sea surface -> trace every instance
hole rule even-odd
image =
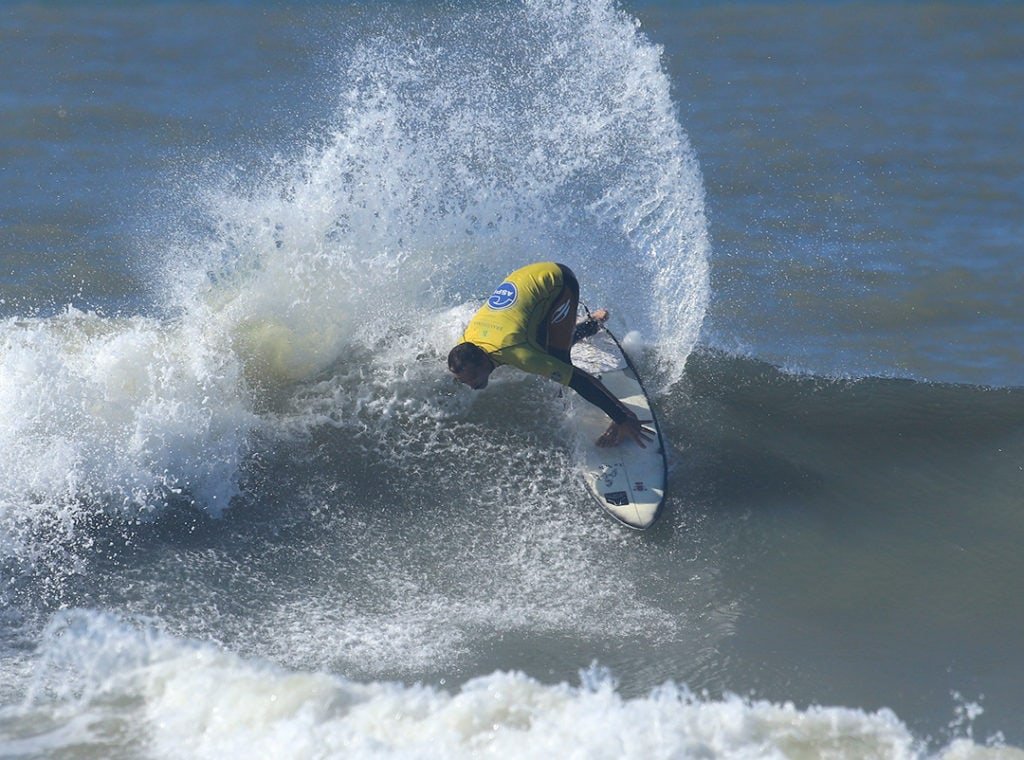
[[[672,2],[589,0],[353,3],[11,2],[0,7],[0,758],[20,758],[1024,758],[1024,4],[991,2]],[[506,369],[480,394],[452,384],[443,361],[472,311],[509,270],[540,259],[572,266],[590,306],[606,306],[642,370],[666,435],[670,492],[661,521],[642,534],[610,521],[584,491],[556,386]]]

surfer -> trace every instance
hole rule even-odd
[[[530,373],[543,376],[570,387],[587,401],[597,406],[611,418],[612,423],[596,442],[598,446],[611,447],[628,438],[645,448],[654,435],[636,415],[611,394],[599,380],[571,363],[570,350],[574,343],[597,332],[609,316],[605,309],[595,310],[588,320],[577,326],[576,319],[579,297],[579,284],[573,272],[566,265],[546,262],[528,265],[510,273],[472,318],[463,335],[463,341],[451,350],[448,357],[448,367],[458,381],[475,390],[486,388],[491,373],[499,365],[509,365]]]

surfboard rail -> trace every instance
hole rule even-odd
[[[641,419],[653,420],[647,427],[654,429],[655,437],[645,449],[630,441],[624,441],[615,447],[601,448],[595,442],[608,426],[608,418],[601,410],[586,402],[574,399],[571,419],[578,433],[577,450],[579,467],[585,486],[607,514],[622,524],[636,530],[645,530],[655,523],[663,510],[667,481],[667,458],[659,424],[648,394],[633,362],[617,338],[605,325],[598,332],[576,344],[573,349],[573,363],[601,380],[605,387]]]

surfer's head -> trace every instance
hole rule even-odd
[[[494,370],[494,365],[487,355],[485,351],[475,344],[468,342],[464,342],[455,346],[450,352],[448,358],[448,367],[458,381],[475,390],[483,389],[487,386],[490,373]]]

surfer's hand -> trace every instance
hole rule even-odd
[[[654,420],[640,420],[633,416],[620,423],[613,422],[605,432],[597,439],[596,445],[600,447],[612,447],[618,445],[627,437],[631,439],[642,448],[646,448],[647,443],[654,439],[654,431],[642,426],[652,423]]]

